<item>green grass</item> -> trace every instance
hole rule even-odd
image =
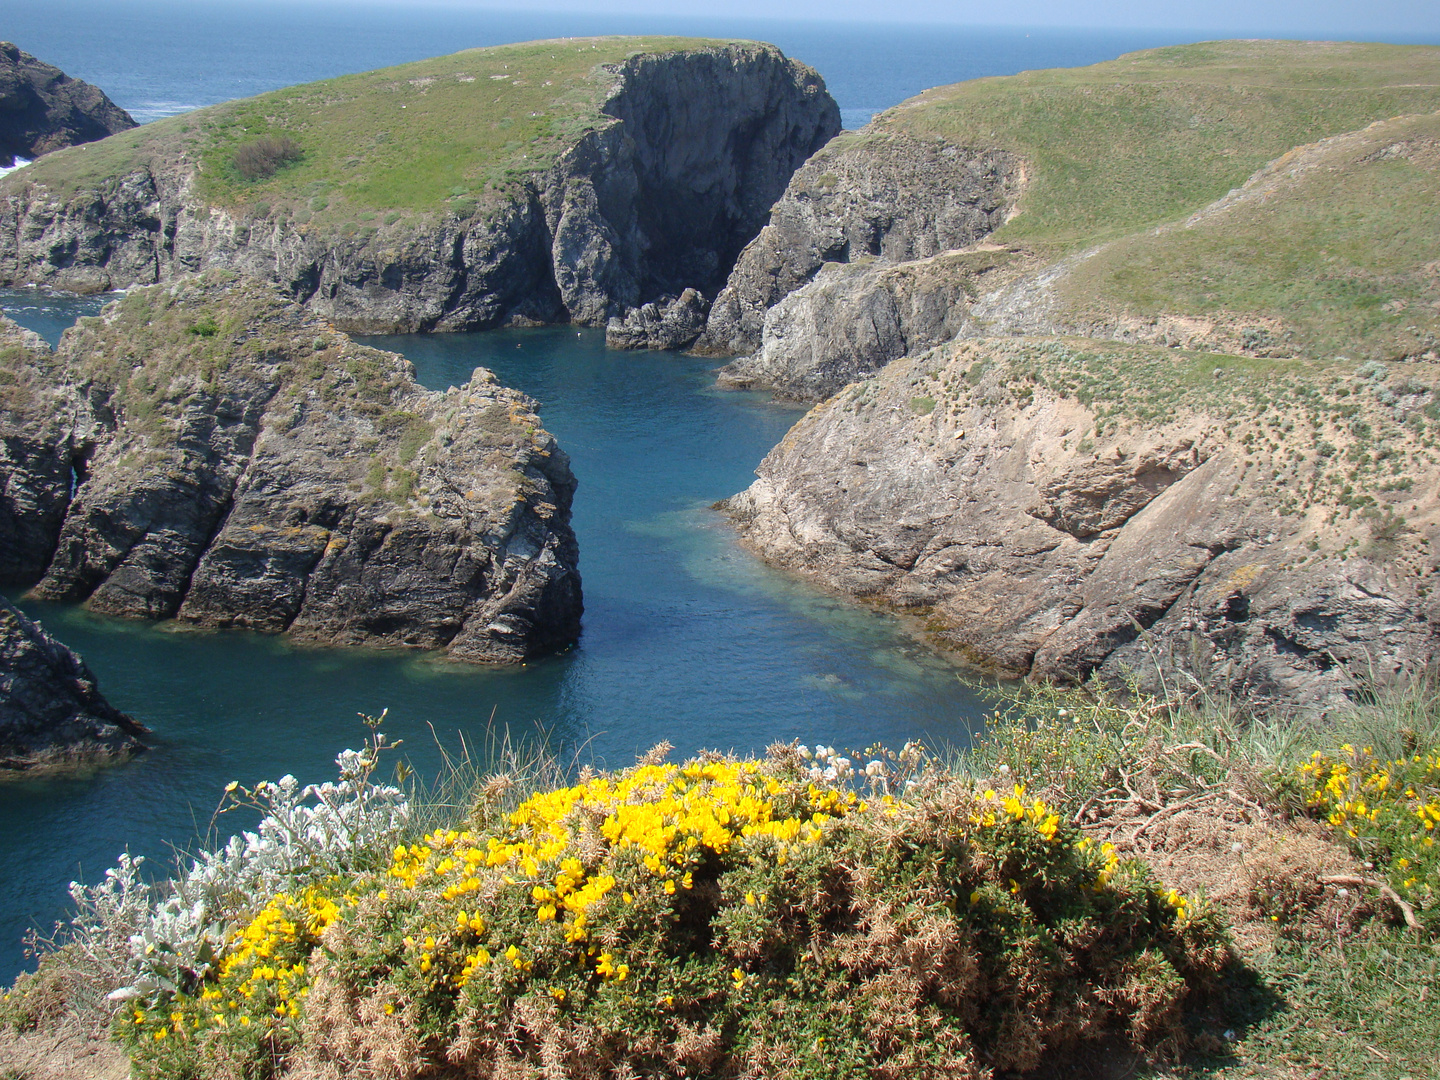
[[[1354,358],[1389,360],[1435,350],[1440,327],[1435,258],[1440,249],[1440,219],[1433,210],[1440,202],[1440,115],[1434,114],[1385,123],[1337,146],[1300,157],[1318,157],[1317,166],[1293,179],[1279,178],[1256,194],[1191,226],[1124,238],[1080,265],[1061,287],[1061,297],[1071,310],[1145,316],[1179,312],[1225,319],[1231,312],[1275,320],[1286,328],[1278,341],[1283,351],[1316,358],[1345,353]],[[1409,157],[1389,149],[1409,147]]]
[[[871,139],[892,131],[944,137],[963,146],[1009,148],[1028,162],[1029,177],[1018,215],[995,234],[997,240],[1067,251],[1185,216],[1242,184],[1251,173],[1293,147],[1397,115],[1440,110],[1440,47],[1365,44],[1274,42],[1217,42],[1150,50],[1086,68],[1049,70],[972,81],[932,90],[877,117]]]
[[[599,111],[612,82],[598,66],[622,62],[632,54],[709,46],[720,42],[674,37],[605,37],[535,42],[482,49],[289,88],[163,120],[96,143],[50,154],[25,171],[24,182],[44,184],[63,197],[140,168],[185,156],[199,163],[198,194],[213,205],[338,232],[365,233],[393,224],[408,214],[452,212],[465,217],[527,176],[544,170],[584,131],[609,122]],[[302,147],[304,158],[259,182],[246,181],[232,165],[237,147],[264,136],[289,137]]]

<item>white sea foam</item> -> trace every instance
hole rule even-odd
[[[200,106],[192,103],[173,101],[142,101],[128,110],[133,118],[141,124],[194,110]]]
[[[9,167],[0,167],[0,177],[3,177],[31,163],[29,159],[19,158],[15,158],[15,164]]]

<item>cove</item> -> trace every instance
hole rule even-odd
[[[545,737],[564,759],[618,766],[665,738],[683,755],[705,747],[758,753],[774,740],[819,741],[852,748],[917,739],[948,747],[964,746],[985,705],[958,681],[956,667],[913,639],[898,619],[845,604],[763,564],[741,548],[713,503],[749,485],[756,464],[802,414],[795,408],[713,387],[713,361],[673,354],[606,351],[600,331],[554,328],[364,339],[412,359],[421,384],[436,389],[465,382],[477,365],[539,400],[545,425],[569,454],[580,484],[574,507],[586,604],[582,640],[571,652],[512,670],[475,668],[412,653],[296,647],[280,638],[114,620],[74,607],[25,602],[21,606],[86,658],[109,699],[154,729],[153,750],[130,763],[79,777],[0,783],[0,982],[22,968],[21,935],[63,916],[69,880],[97,881],[122,849],[161,861],[205,832],[224,783],[294,774],[305,782],[331,776],[333,755],[364,738],[358,715],[389,710],[386,729],[422,779],[439,772],[442,746],[453,755],[465,744],[480,753],[494,737]],[[16,290],[0,294],[4,312],[53,341],[76,316],[95,312],[101,301]],[[224,834],[245,823],[221,819]]]

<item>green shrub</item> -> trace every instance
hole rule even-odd
[[[160,996],[123,1014],[119,1022],[140,1076],[213,1074],[216,1060],[238,1075],[265,1075],[279,1060],[327,1073],[412,1077],[440,1072],[590,1075],[834,1077],[982,1077],[999,1070],[1028,1070],[1089,1043],[1120,1038],[1142,1051],[1176,1052],[1185,1044],[1184,1012],[1213,989],[1230,953],[1216,918],[1203,903],[1154,884],[1144,866],[1080,837],[1041,801],[973,786],[933,770],[905,778],[881,761],[866,770],[870,796],[830,784],[792,748],[778,748],[769,761],[695,760],[682,766],[649,764],[531,795],[508,815],[479,812],[466,829],[440,829],[393,850],[386,871],[253,901],[253,911],[197,994]]]

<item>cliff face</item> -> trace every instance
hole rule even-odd
[[[714,355],[749,354],[760,348],[766,337],[766,313],[782,299],[806,284],[828,263],[851,263],[867,259],[900,263],[974,245],[1002,224],[1013,205],[1022,180],[1016,157],[1002,150],[970,150],[941,138],[922,138],[903,132],[867,131],[839,136],[797,171],[771,212],[770,221],[742,253],[712,309],[698,349]]]
[[[206,153],[178,135],[161,149],[132,154],[135,165],[71,185],[41,174],[0,186],[0,278],[86,291],[150,283],[213,266],[272,282],[343,329],[372,332],[477,329],[517,322],[571,321],[596,326],[654,299],[681,294],[688,286],[713,297],[741,248],[758,230],[795,168],[839,129],[838,111],[817,74],[767,46],[739,43],[640,54],[595,68],[581,88],[601,100],[597,112],[580,116],[584,129],[561,140],[546,167],[533,167],[475,195],[367,227],[281,211],[267,202],[207,199],[199,170]],[[417,85],[414,117],[440,94],[430,74],[398,85]],[[332,196],[314,196],[308,205],[323,207]],[[461,74],[449,80],[475,84],[475,75]]]
[[[6,444],[47,448],[49,473],[36,468],[23,496],[0,502],[0,531],[20,538],[10,580],[35,585],[35,594],[121,616],[178,619],[204,626],[244,626],[316,641],[439,648],[460,659],[510,663],[570,645],[578,635],[582,596],[569,514],[575,483],[565,456],[540,426],[531,401],[478,369],[467,386],[440,394],[420,390],[404,358],[358,346],[268,287],[213,274],[132,293],[67,333],[52,366],[69,374],[67,422],[51,427],[11,422]],[[60,520],[24,532],[27,501],[64,508]]]
[[[1434,588],[1440,568],[1440,473],[1427,449],[1439,431],[1436,372],[1429,366],[1337,370],[1323,393],[1289,365],[1067,339],[985,340],[948,345],[894,363],[814,409],[761,464],[755,485],[729,502],[746,540],[767,558],[844,592],[920,614],[935,637],[972,661],[1007,674],[1078,680],[1094,673],[1187,691],[1198,683],[1257,702],[1323,708],[1362,683],[1422,669],[1440,656],[1440,606]]]
[[[0,42],[0,168],[13,166],[17,158],[30,160],[59,149],[97,140],[137,126],[134,120],[96,87],[68,77],[59,69],[43,62],[8,42]]]
[[[59,642],[0,595],[0,772],[85,764],[123,759],[145,748],[141,738],[148,730],[115,708],[100,695],[93,675],[75,652]]]

